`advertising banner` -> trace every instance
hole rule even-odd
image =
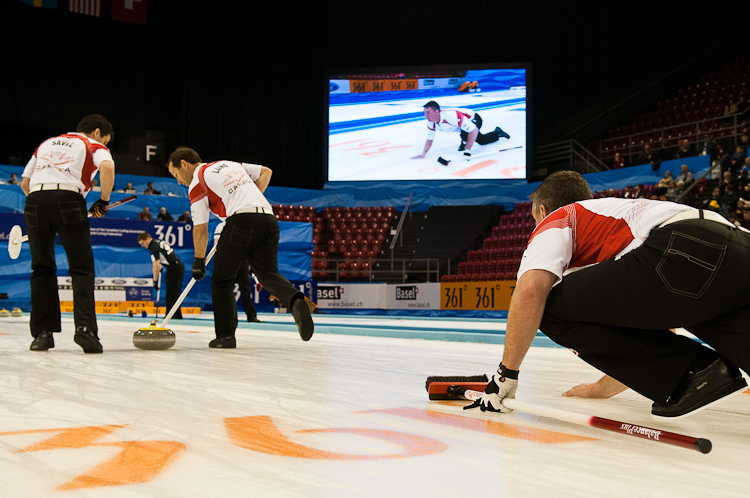
[[[100,302],[145,301],[153,301],[155,297],[153,286],[153,280],[150,278],[95,278],[95,301]],[[65,277],[57,276],[59,301],[73,301],[72,281],[70,277],[64,276]]]
[[[317,288],[317,306],[321,309],[386,309],[386,298],[387,284],[372,284],[366,283],[362,284],[336,283],[318,283]]]
[[[441,310],[476,310],[483,311],[487,310],[504,311],[509,309],[510,300],[516,284],[515,280],[511,281],[454,282],[450,283],[441,283]]]
[[[437,310],[441,309],[441,283],[423,283],[419,284],[409,284],[387,285],[387,309],[422,310]]]

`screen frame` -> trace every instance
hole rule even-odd
[[[523,181],[528,183],[532,170],[532,146],[533,140],[531,112],[533,108],[533,81],[532,64],[528,62],[506,62],[498,63],[456,64],[426,65],[383,66],[326,68],[324,83],[327,91],[323,135],[323,152],[326,186],[335,188],[339,186],[352,185],[380,184],[387,183],[394,186],[410,184],[424,184],[428,186],[437,186],[442,183],[479,184],[509,184]],[[329,169],[330,163],[329,151],[330,107],[330,81],[343,74],[386,73],[407,73],[411,72],[487,70],[524,69],[526,73],[526,109],[525,118],[526,124],[525,179],[463,179],[447,180],[443,179],[423,180],[351,180],[343,181],[337,180],[331,181]]]

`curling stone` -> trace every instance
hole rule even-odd
[[[0,317],[8,317],[10,316],[10,312],[7,309],[3,308],[4,309],[0,309]]]
[[[23,313],[21,309],[17,307],[14,307],[10,313],[10,316],[13,317],[22,317],[23,315]]]
[[[172,330],[165,328],[158,328],[153,323],[150,327],[137,330],[133,336],[133,343],[136,348],[144,350],[165,350],[173,347],[176,341],[176,336]]]

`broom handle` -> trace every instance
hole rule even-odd
[[[653,441],[695,450],[705,454],[711,452],[712,444],[710,440],[683,435],[622,422],[533,404],[513,399],[506,398],[501,401],[505,407],[510,409],[580,425],[593,427]],[[480,399],[483,393],[467,389],[463,394],[466,399],[474,401]]]
[[[189,292],[192,288],[196,282],[195,278],[192,278],[175,303],[159,327],[164,329],[169,321],[179,308]],[[217,244],[215,244],[207,256],[205,262],[206,266],[210,261],[216,252]]]

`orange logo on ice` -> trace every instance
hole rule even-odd
[[[313,459],[330,460],[372,460],[404,458],[429,455],[447,450],[446,444],[431,438],[400,432],[366,428],[347,428],[319,429],[296,431],[300,433],[338,433],[353,434],[383,440],[403,447],[404,451],[399,453],[384,455],[365,455],[338,453],[320,450],[295,443],[281,433],[269,416],[247,416],[249,417],[225,418],[224,422],[230,439],[235,445],[251,450],[274,455]]]
[[[108,446],[122,448],[118,454],[97,467],[56,488],[60,490],[70,490],[141,483],[150,481],[176,460],[185,448],[185,444],[169,441],[128,441],[105,443],[96,443],[100,439],[109,435],[126,425],[109,425],[78,428],[31,430],[0,433],[0,436],[43,433],[58,433],[49,438],[21,449],[17,452],[23,452]]]

